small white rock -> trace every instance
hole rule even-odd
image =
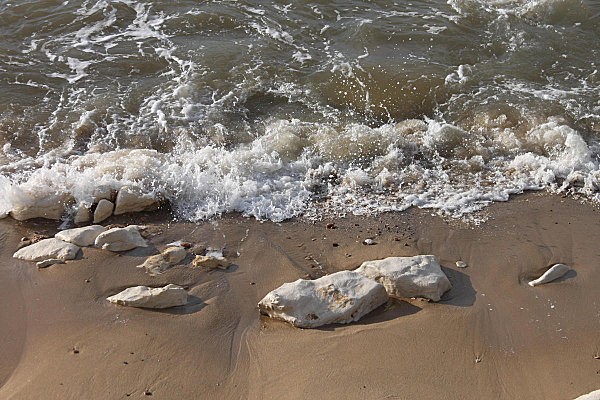
[[[387,301],[388,297],[384,287],[380,284],[353,271],[341,271],[315,280],[304,280],[300,279],[291,283],[286,283],[266,295],[258,304],[261,313],[273,318],[284,320],[295,326],[305,328],[312,328],[327,324],[356,322],[363,316]]]
[[[225,257],[219,256],[207,255],[205,256],[201,255],[197,255],[192,263],[194,267],[202,267],[210,269],[222,269],[224,270],[228,268],[232,265]]]
[[[134,225],[123,228],[113,228],[100,233],[95,240],[95,246],[107,250],[117,252],[130,250],[139,247],[146,247],[148,246],[147,242],[143,239],[138,230],[138,226]]]
[[[138,268],[143,268],[149,273],[153,275],[159,274],[170,267],[184,260],[187,254],[184,248],[180,247],[169,247],[160,254],[151,256],[146,259],[144,263],[138,266]]]
[[[66,242],[72,243],[81,247],[90,246],[94,244],[95,240],[99,234],[105,231],[104,227],[100,225],[93,225],[84,227],[65,230],[58,232],[54,237]]]
[[[114,204],[110,201],[105,199],[101,199],[98,203],[94,213],[93,223],[99,223],[105,220],[111,216],[114,208]]]
[[[142,286],[130,287],[115,295],[108,297],[107,300],[113,303],[126,306],[145,308],[152,308],[161,309],[179,306],[187,304],[187,293],[184,288],[173,284],[169,284],[163,287],[153,288]]]
[[[55,264],[63,264],[66,262],[65,261],[58,259],[49,259],[41,261],[40,261],[36,263],[36,267],[39,269],[47,268],[48,267]]]
[[[74,218],[74,223],[76,224],[80,224],[88,222],[90,219],[90,215],[91,211],[89,207],[84,203],[80,203],[75,213]]]
[[[78,246],[55,238],[48,238],[50,239],[45,239],[31,245],[22,248],[14,253],[13,257],[19,259],[31,261],[41,261],[49,259],[53,259],[66,260],[75,259],[80,249]]]
[[[386,289],[390,297],[400,298],[421,297],[429,299],[433,301],[439,301],[443,293],[451,288],[451,284],[447,277],[442,270],[436,257],[432,255],[420,255],[412,257],[390,257],[380,260],[366,261],[355,271],[382,284]]]
[[[571,270],[571,268],[564,264],[555,264],[550,268],[541,276],[537,279],[533,280],[528,283],[532,287],[550,282],[557,279],[561,277]]]
[[[457,261],[455,262],[457,263],[455,263],[458,268],[467,268],[468,266],[469,265],[465,262],[461,260]]]
[[[374,240],[370,238],[368,238],[363,241],[363,244],[368,245],[374,245],[378,243]]]

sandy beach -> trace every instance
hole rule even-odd
[[[1,399],[113,399],[136,398],[183,399],[527,399],[568,400],[600,388],[600,314],[600,255],[596,243],[600,233],[598,208],[572,199],[535,193],[518,196],[508,202],[495,204],[485,210],[489,220],[479,227],[443,219],[422,209],[371,217],[350,217],[317,222],[263,223],[233,215],[198,224],[170,222],[164,214],[135,214],[106,222],[147,224],[152,246],[118,254],[86,247],[80,259],[38,270],[33,263],[11,258],[22,237],[37,233],[54,235],[58,223],[40,220],[19,223],[9,218],[0,221],[0,390]],[[454,287],[437,304],[415,299],[392,300],[356,323],[303,330],[259,315],[256,303],[273,288],[299,278],[314,278],[337,271],[356,268],[365,260],[416,254],[435,254]],[[211,271],[180,264],[153,278],[135,266],[169,242],[182,239],[200,245],[222,248],[235,267]],[[116,306],[105,298],[134,285],[161,286],[171,282],[188,288],[191,300],[187,306],[161,311]],[[569,264],[575,270],[558,281],[532,289],[526,283],[550,265],[558,262]],[[469,266],[459,270],[454,262],[464,260]],[[376,245],[363,245],[364,238],[374,238]]]

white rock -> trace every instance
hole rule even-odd
[[[368,245],[374,245],[378,243],[374,240],[370,238],[368,238],[363,241],[363,244]]]
[[[54,237],[66,242],[72,243],[78,246],[83,247],[90,246],[94,244],[96,239],[99,234],[105,231],[104,227],[100,225],[93,225],[84,227],[65,230],[58,232]]]
[[[580,396],[573,400],[600,400],[600,389],[599,389],[597,390],[596,390],[587,394]]]
[[[148,308],[154,308],[161,309],[179,306],[187,304],[187,293],[184,288],[173,284],[169,284],[165,286],[157,288],[150,288],[146,286],[138,286],[128,288],[119,293],[107,298],[107,300],[113,303],[125,306]]]
[[[113,212],[114,208],[114,204],[110,201],[105,199],[101,199],[98,203],[94,213],[93,223],[98,223],[103,221],[111,216]]]
[[[140,234],[136,225],[131,225],[125,228],[113,228],[100,233],[95,240],[95,246],[110,251],[125,251],[133,249],[137,247],[147,247],[147,244]]]
[[[341,271],[315,280],[304,280],[300,279],[291,283],[286,283],[266,295],[258,304],[261,313],[273,318],[284,320],[295,326],[305,328],[312,328],[327,324],[338,323],[347,323],[358,320],[363,316],[387,301],[388,297],[384,287],[378,283],[352,271]]]
[[[442,294],[451,288],[451,284],[447,277],[443,272],[436,257],[432,255],[420,255],[412,257],[390,257],[380,260],[366,261],[355,271],[382,284],[386,289],[389,296],[398,298],[417,297],[421,297],[429,299],[433,301],[439,301]]]
[[[528,284],[533,287],[539,285],[547,283],[557,279],[561,277],[571,270],[571,268],[564,264],[555,264],[549,269],[541,276],[539,278],[529,282]]]
[[[41,261],[49,259],[69,260],[76,258],[80,248],[73,244],[54,238],[48,238],[20,249],[12,257],[24,260],[33,261]]]
[[[231,264],[226,258],[222,256],[206,255],[205,256],[201,255],[197,255],[194,259],[192,263],[194,267],[202,267],[210,269],[227,269]]]
[[[44,193],[23,192],[20,197],[20,201],[15,204],[14,205],[10,213],[13,218],[20,221],[35,218],[42,218],[54,220],[59,220],[64,213],[65,205],[69,200],[68,195],[55,195]]]
[[[468,266],[469,265],[465,262],[461,260],[457,261],[456,261],[455,265],[459,268],[467,268]]]
[[[90,208],[84,203],[80,203],[75,213],[74,218],[74,223],[77,224],[81,224],[89,221],[90,219]]]
[[[0,219],[6,218],[9,214],[9,212],[7,211],[1,211],[0,214]]]
[[[66,262],[65,261],[58,259],[49,259],[41,261],[40,261],[36,263],[36,267],[40,269],[46,268],[52,265],[57,264],[63,264]]]
[[[151,256],[146,259],[144,263],[138,266],[138,268],[144,268],[149,273],[153,275],[159,274],[170,267],[184,260],[187,254],[184,248],[180,247],[169,247],[160,254]]]
[[[114,214],[118,215],[130,212],[150,211],[158,209],[159,204],[155,197],[151,195],[141,193],[141,191],[128,187],[123,187],[118,193],[116,197]]]
[[[166,261],[172,265],[176,264],[184,260],[187,255],[186,251],[183,247],[177,246],[172,246],[174,247],[169,247],[162,251],[161,254],[165,261]]]

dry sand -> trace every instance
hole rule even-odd
[[[355,217],[311,223],[291,221],[279,224],[261,223],[234,215],[203,224],[165,223],[165,215],[135,216],[109,222],[144,223],[151,225],[153,247],[117,254],[86,247],[81,259],[39,270],[31,263],[11,258],[21,238],[35,231],[54,235],[57,223],[0,220],[0,399],[114,399],[137,398],[186,399],[571,399],[600,387],[600,330],[600,213],[595,207],[555,196],[528,194],[488,208],[489,221],[478,227],[447,221],[419,209],[373,217]],[[307,276],[315,277],[343,269],[354,269],[365,260],[416,254],[437,254],[454,286],[439,304],[415,300],[391,301],[356,323],[304,330],[259,316],[256,303],[268,292],[283,283]],[[135,267],[159,247],[178,239],[224,248],[236,266],[227,271],[206,271],[181,264],[154,278]],[[107,302],[105,298],[131,285],[160,285],[175,283],[190,288],[191,304],[181,309],[158,311],[121,307]],[[576,270],[560,281],[531,289],[525,282],[556,261],[566,263]],[[455,261],[466,260],[468,269],[455,268]],[[370,237],[378,243],[368,247],[361,242]],[[325,227],[334,221],[336,229]]]

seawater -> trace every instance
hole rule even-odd
[[[593,0],[441,0],[401,2],[381,1],[144,1],[120,0],[0,1],[0,215],[33,195],[58,194],[70,199],[64,212],[72,212],[70,204],[94,204],[98,191],[133,186],[168,200],[178,218],[196,221],[229,212],[278,221],[301,215],[311,218],[333,215],[373,213],[418,206],[459,218],[524,190],[546,190],[600,200],[600,72],[600,4]]]

